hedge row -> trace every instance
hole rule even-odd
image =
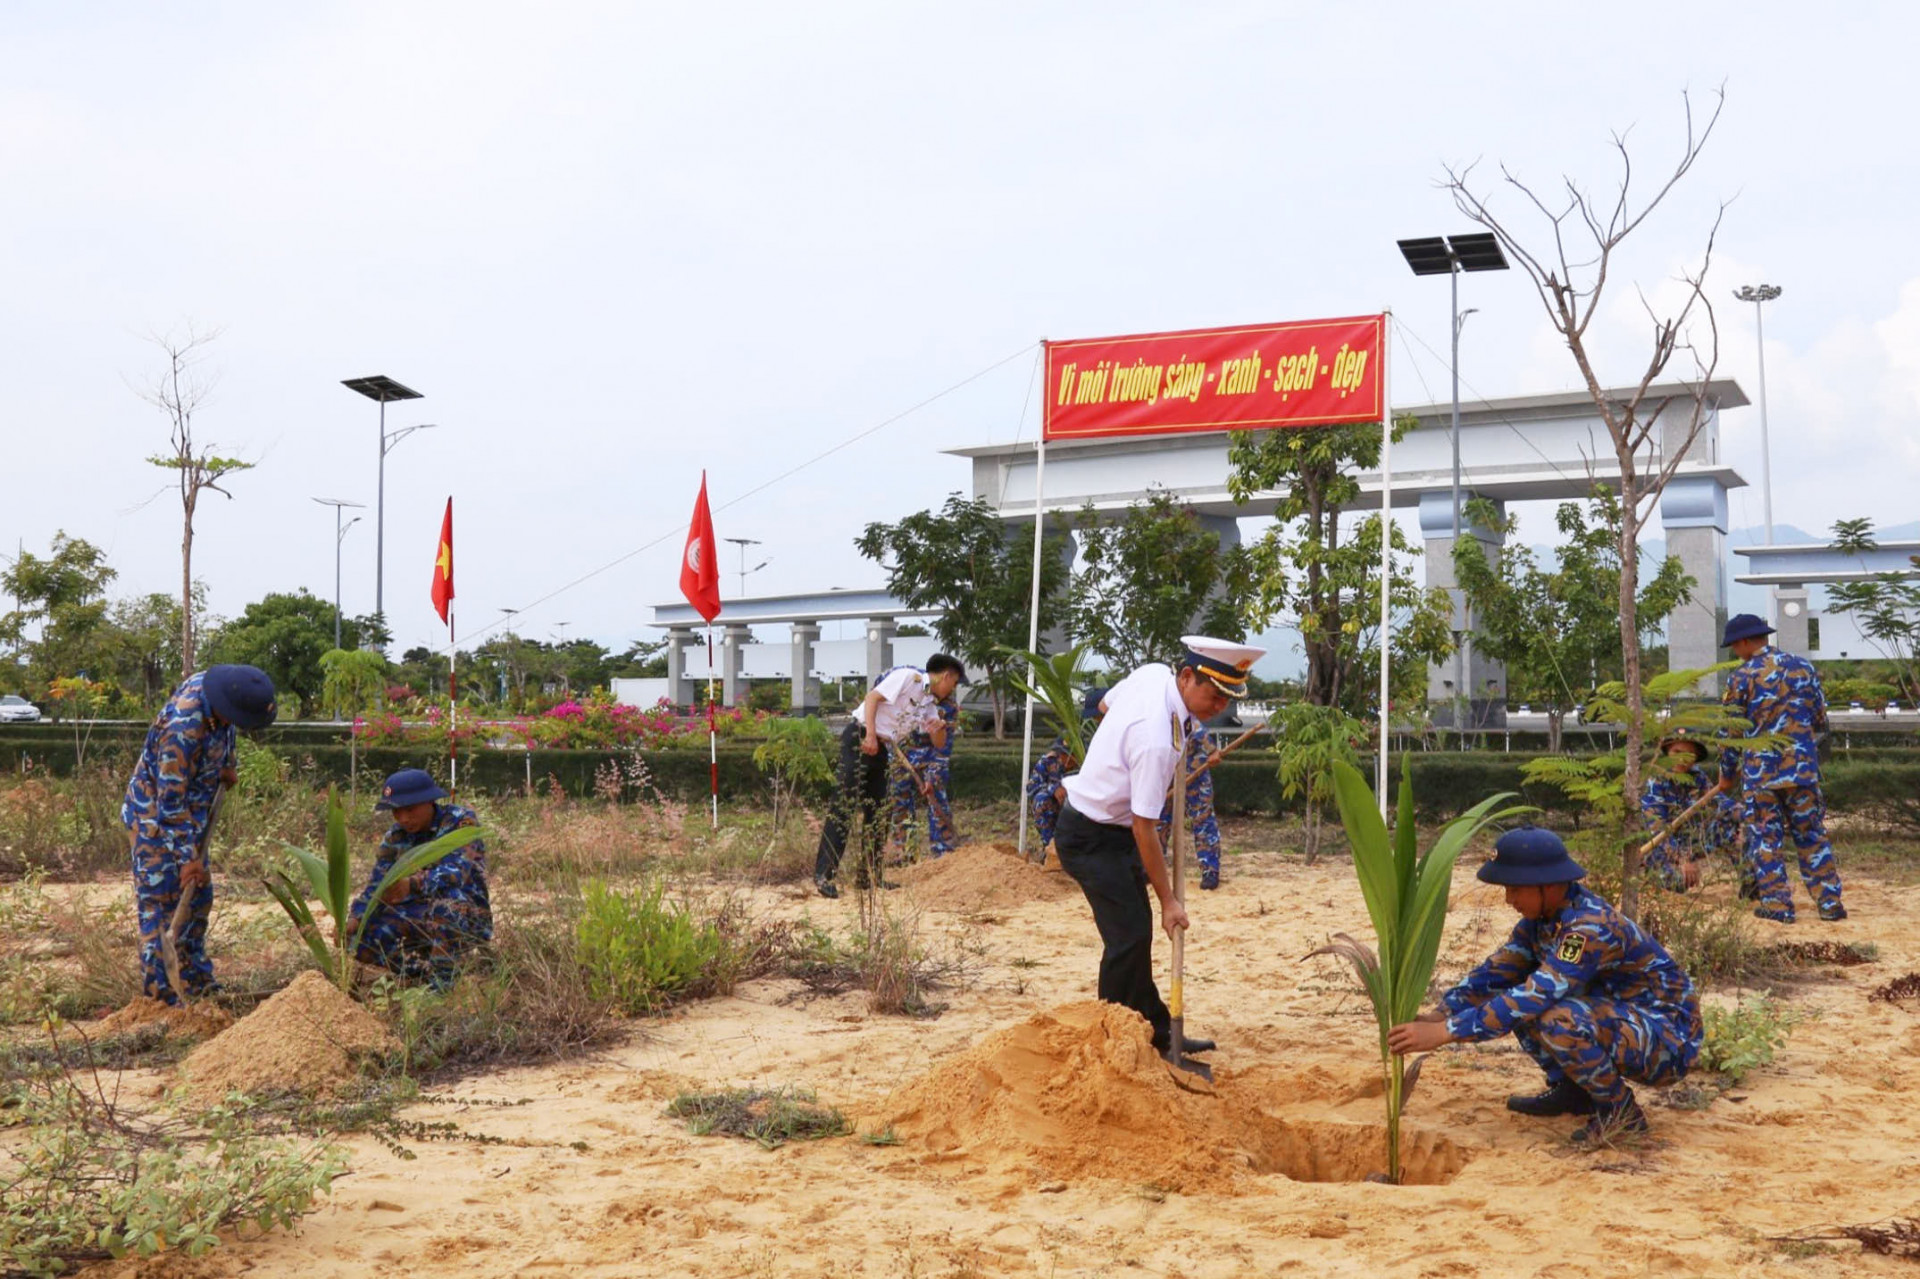
[[[1574,820],[1574,807],[1556,790],[1524,782],[1521,769],[1533,754],[1484,752],[1415,752],[1390,760],[1390,785],[1397,786],[1402,759],[1410,763],[1422,821],[1444,821],[1492,794],[1511,791],[1547,813]],[[611,766],[615,757],[593,750],[482,751],[460,759],[461,790],[491,794],[522,793],[530,780],[537,789],[556,782],[569,796],[593,795],[598,771]],[[1870,814],[1920,826],[1920,758],[1862,758],[1841,754],[1826,765],[1822,774],[1829,808],[1838,813]],[[1299,811],[1298,801],[1283,801],[1270,757],[1242,755],[1223,760],[1214,770],[1216,806],[1223,814],[1252,815]],[[1006,801],[1023,791],[1019,751],[998,746],[972,750],[963,745],[953,758],[952,791],[962,801]],[[654,785],[665,795],[690,803],[704,800],[709,791],[709,763],[705,750],[669,749],[643,754]],[[767,781],[752,761],[753,744],[728,741],[718,748],[719,794],[726,801],[765,797]],[[320,781],[347,781],[353,761],[347,745],[289,743],[275,747]],[[28,743],[10,735],[0,736],[0,768],[16,769],[23,754],[60,775],[72,771],[72,739],[60,746],[42,739]],[[424,767],[445,781],[446,761],[402,749],[360,750],[358,761],[362,784],[404,767]],[[127,768],[138,741],[103,742],[95,737],[88,759]]]

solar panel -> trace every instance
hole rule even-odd
[[[1452,258],[1444,236],[1398,240],[1398,246],[1415,275],[1442,274],[1450,272],[1452,268]]]
[[[1508,270],[1508,264],[1502,252],[1496,236],[1490,233],[1449,236],[1452,248],[1464,271]]]
[[[376,401],[387,402],[419,398],[424,396],[383,374],[369,377],[343,380],[342,385]]]

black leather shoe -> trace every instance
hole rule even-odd
[[[823,875],[816,874],[814,881],[818,893],[825,898],[834,899],[839,897],[839,890],[832,880]]]
[[[1546,1117],[1565,1115],[1590,1115],[1596,1112],[1596,1105],[1586,1092],[1570,1080],[1562,1080],[1538,1094],[1518,1094],[1510,1096],[1506,1103],[1508,1109],[1521,1114]]]
[[[1211,1052],[1217,1048],[1214,1040],[1202,1038],[1182,1038],[1182,1055],[1191,1055]]]

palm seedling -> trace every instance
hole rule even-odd
[[[282,907],[313,954],[322,972],[344,992],[350,992],[353,972],[352,958],[357,952],[366,927],[383,895],[395,884],[482,837],[480,827],[463,827],[400,855],[376,887],[367,910],[356,923],[350,916],[351,868],[345,806],[334,788],[329,786],[324,853],[286,845],[334,924],[333,943],[330,948],[306,899],[308,891],[286,870],[275,870],[264,884]]]
[[[1052,656],[1009,647],[1003,650],[1026,665],[1028,675],[1022,676],[1016,668],[1009,678],[1015,690],[1049,709],[1060,728],[1060,732],[1075,760],[1084,760],[1086,741],[1082,726],[1079,686],[1087,684],[1092,674],[1081,665],[1088,646],[1083,644]]]
[[[1400,1118],[1417,1080],[1422,1057],[1411,1064],[1387,1048],[1388,1031],[1418,1015],[1435,966],[1446,915],[1455,860],[1471,837],[1488,824],[1527,810],[1518,806],[1494,810],[1510,793],[1489,797],[1448,824],[1425,854],[1418,852],[1412,779],[1402,772],[1396,824],[1390,835],[1379,813],[1373,792],[1359,771],[1342,760],[1332,761],[1334,795],[1351,845],[1354,864],[1378,942],[1378,953],[1343,932],[1307,957],[1332,954],[1350,961],[1367,991],[1376,1017],[1385,1088],[1388,1179],[1397,1184],[1401,1179]]]

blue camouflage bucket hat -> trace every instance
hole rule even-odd
[[[1495,857],[1478,868],[1477,877],[1484,882],[1507,886],[1526,886],[1572,882],[1585,878],[1586,871],[1571,858],[1561,838],[1552,831],[1531,827],[1506,832],[1495,844]]]
[[[437,784],[429,773],[422,769],[402,769],[390,775],[383,784],[380,799],[375,803],[376,810],[401,808],[430,801],[448,798],[448,793]]]

